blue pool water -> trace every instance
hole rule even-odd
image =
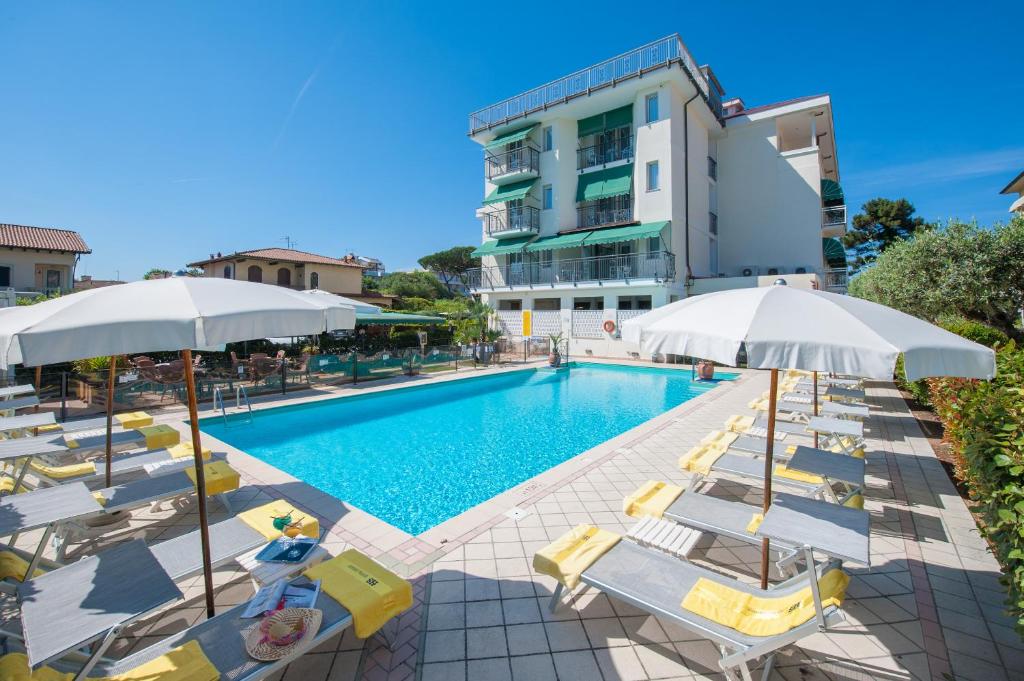
[[[528,370],[266,410],[256,413],[253,424],[224,423],[220,417],[201,420],[202,430],[328,493],[413,534],[418,534],[552,467],[714,387],[713,383],[692,383],[689,371],[576,363],[569,371]]]

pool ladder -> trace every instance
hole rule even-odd
[[[243,402],[247,410],[247,417],[244,424],[252,424],[253,418],[251,405],[245,386],[236,386],[236,403],[235,408],[240,409]],[[218,404],[222,415],[225,427],[229,427],[230,423],[228,419],[222,388],[218,387],[214,389],[213,402],[214,411],[218,409]]]

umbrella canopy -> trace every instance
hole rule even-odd
[[[353,306],[334,296],[313,296],[278,286],[215,278],[176,277],[88,290],[32,305],[10,309],[0,316],[0,369],[19,362],[31,366],[102,356],[217,346],[224,343],[272,336],[310,335],[330,330],[354,327],[355,317]]]
[[[308,289],[301,292],[301,293],[329,299],[333,300],[337,303],[352,306],[358,314],[378,314],[382,311],[380,307],[366,303],[318,289]]]
[[[623,323],[622,339],[640,344],[645,351],[699,357],[735,366],[741,345],[745,346],[749,368],[787,368],[832,372],[879,379],[891,379],[898,356],[903,353],[907,378],[913,380],[930,376],[951,376],[991,379],[995,371],[994,351],[915,317],[875,303],[844,295],[780,286],[730,290],[686,298]]]

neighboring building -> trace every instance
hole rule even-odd
[[[349,254],[346,258],[353,258],[364,268],[363,275],[377,279],[382,278],[386,273],[384,264],[380,259]]]
[[[279,285],[299,290],[318,289],[377,305],[389,306],[394,301],[392,297],[374,292],[364,292],[362,287],[363,267],[354,256],[336,258],[287,248],[268,248],[242,251],[225,255],[219,253],[210,255],[208,259],[191,263],[187,266],[201,268],[205,277],[218,277]]]
[[[593,344],[615,339],[618,325],[628,317],[690,295],[722,289],[767,285],[783,274],[790,285],[845,290],[845,262],[834,251],[846,228],[846,212],[839,178],[830,97],[818,95],[747,109],[739,98],[722,103],[724,91],[709,66],[699,67],[676,34],[471,114],[469,136],[484,147],[484,201],[476,215],[482,220],[481,268],[470,273],[470,289],[496,308],[504,330],[512,337],[566,331],[586,350],[614,354],[626,351]],[[520,310],[533,310],[525,329]],[[606,321],[615,323],[616,332],[603,332]]]
[[[98,288],[102,288],[125,283],[124,281],[118,280],[104,280],[96,279],[89,275],[82,275],[80,278],[74,281],[73,290],[76,292],[84,290],[88,290]]]
[[[1021,172],[1018,176],[1007,185],[1000,193],[1003,194],[1017,194],[1017,197],[1011,205],[1009,209],[1010,213],[1015,213],[1024,214],[1024,172]]]
[[[72,290],[76,267],[81,255],[92,252],[78,232],[70,230],[7,224],[0,224],[0,288],[13,288],[20,294],[41,294],[66,293]]]

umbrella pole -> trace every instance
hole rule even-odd
[[[771,504],[772,494],[772,476],[774,464],[773,458],[774,454],[774,435],[775,431],[778,381],[778,369],[772,368],[771,372],[769,398],[769,404],[764,475],[763,513],[767,514]],[[767,589],[769,564],[770,540],[766,536],[762,540],[761,575],[761,589]]]
[[[818,371],[813,371],[813,407],[812,411],[814,416],[819,416],[818,395]],[[819,434],[816,430],[813,437],[814,441],[814,447],[818,449],[819,443]]]
[[[208,619],[215,615],[209,533],[206,500],[205,475],[197,412],[196,393],[191,350],[186,348],[182,353],[184,368],[193,451],[196,476],[195,480],[198,503],[206,606]]]
[[[105,487],[109,488],[111,486],[112,470],[112,427],[114,395],[114,387],[116,375],[116,356],[111,354],[110,361],[107,390],[106,419],[105,466]]]
[[[35,387],[37,395],[40,394],[41,388],[41,383],[42,365],[40,365],[35,368]],[[34,412],[38,413],[40,406],[37,404],[34,409]]]

